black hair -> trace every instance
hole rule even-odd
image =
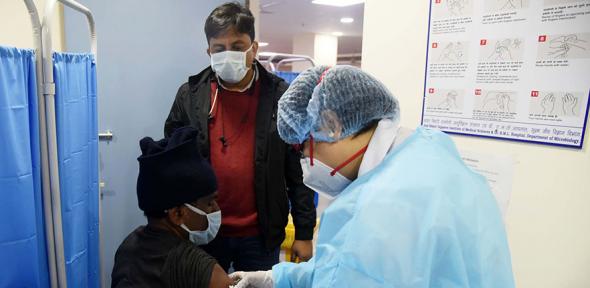
[[[238,33],[248,34],[253,42],[255,38],[255,27],[254,25],[255,19],[251,11],[240,4],[236,2],[229,2],[219,6],[213,10],[206,20],[204,28],[208,44],[210,39],[218,36],[226,31],[230,28],[234,27]]]
[[[377,127],[378,124],[381,119],[375,119],[373,120],[372,120],[364,126],[363,127],[363,128],[356,133],[354,134],[353,138],[357,137],[374,128]]]

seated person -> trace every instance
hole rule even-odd
[[[213,171],[207,162],[201,157],[196,144],[197,131],[189,127],[178,129],[168,138],[157,141],[147,137],[140,141],[142,154],[139,158],[139,174],[137,184],[137,194],[139,207],[147,217],[148,222],[146,226],[141,226],[130,233],[117,250],[112,275],[112,287],[229,287],[232,281],[214,259],[196,245],[208,244],[215,237],[221,223],[221,212],[216,202],[217,192],[217,182]]]

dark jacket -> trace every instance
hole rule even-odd
[[[284,239],[289,210],[289,200],[296,230],[295,236],[296,240],[311,240],[313,236],[313,231],[316,221],[316,212],[313,199],[313,192],[303,184],[299,157],[292,148],[281,140],[278,134],[276,122],[278,100],[288,87],[288,83],[267,71],[257,62],[260,80],[260,97],[256,116],[255,139],[255,188],[259,227],[268,249],[273,249],[279,246]],[[182,85],[179,89],[166,122],[164,131],[167,138],[176,128],[191,125],[201,132],[197,142],[204,157],[209,159],[210,153],[208,123],[208,115],[211,104],[211,81],[215,79],[215,75],[209,67],[197,75],[189,77],[188,82]]]
[[[200,248],[187,240],[183,240],[170,232],[147,225],[139,227],[129,234],[116,251],[115,260],[111,276],[112,278],[111,287],[115,288],[140,287],[178,287],[187,282],[192,283],[191,287],[208,287],[214,266],[217,262]],[[191,269],[190,273],[186,273],[187,268]],[[177,279],[181,276],[185,279]]]

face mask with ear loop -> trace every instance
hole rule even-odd
[[[357,158],[364,154],[368,148],[368,144],[335,168],[332,168],[318,160],[313,158],[313,137],[310,136],[310,157],[306,157],[300,160],[303,174],[303,182],[306,186],[330,199],[337,197],[352,181],[338,172]]]
[[[179,226],[189,233],[189,240],[197,245],[204,245],[210,243],[216,236],[219,230],[221,223],[221,210],[208,214],[201,210],[189,204],[183,204],[192,211],[200,215],[206,216],[208,223],[208,228],[203,231],[193,231],[188,228],[184,223]]]
[[[234,84],[239,82],[243,80],[249,69],[246,64],[247,57],[247,53],[252,50],[253,46],[252,44],[246,51],[225,51],[216,53],[211,55],[211,66],[212,70],[216,73],[219,78],[228,83]]]

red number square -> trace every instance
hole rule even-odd
[[[475,91],[475,95],[481,95],[481,89],[476,89]]]
[[[545,35],[540,35],[538,38],[538,42],[545,42],[547,40],[547,36]]]
[[[437,48],[438,47],[438,43],[434,42],[433,44],[432,42],[432,48]]]
[[[435,0],[436,5],[437,4],[440,4],[441,2],[441,0]]]
[[[531,97],[538,97],[539,95],[539,91],[531,91]]]
[[[481,39],[480,42],[480,46],[484,46],[487,45],[487,40],[485,39]]]
[[[435,93],[434,92],[434,88],[429,88],[428,92],[431,94]]]

